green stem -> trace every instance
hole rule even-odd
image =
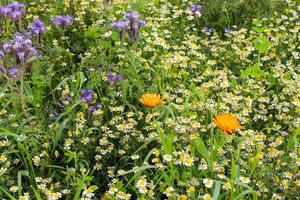
[[[23,72],[21,72],[22,74],[21,73],[20,83],[19,92],[21,104],[21,108],[23,112],[27,117],[28,115],[26,111],[26,102],[24,92],[24,76]]]

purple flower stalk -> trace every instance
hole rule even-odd
[[[39,35],[41,33],[46,31],[46,28],[44,23],[39,19],[37,19],[33,20],[33,21],[29,27],[30,32],[34,34]]]
[[[19,69],[15,67],[12,67],[8,69],[7,72],[10,77],[14,79],[17,79],[19,75]]]
[[[22,3],[17,2],[13,2],[9,4],[4,8],[6,15],[11,17],[13,21],[17,21],[21,18],[24,13],[25,15],[25,5]]]
[[[123,40],[125,32],[127,32],[129,36],[131,42],[137,41],[138,38],[140,33],[140,29],[141,27],[146,25],[146,21],[144,20],[139,19],[139,13],[138,13],[134,11],[130,11],[126,13],[125,12],[124,18],[125,16],[126,20],[118,20],[112,23],[112,27],[118,30],[120,34],[120,38]]]
[[[202,10],[202,6],[198,4],[192,4],[189,8],[190,12],[192,12],[194,14],[198,12],[201,12]]]
[[[33,55],[36,55],[37,53],[36,49],[32,46],[32,41],[29,39],[24,35],[20,33],[16,33],[14,39],[14,40],[6,42],[3,45],[3,49],[4,53],[12,52],[20,61],[25,62]]]
[[[130,12],[125,13],[125,17],[129,22],[129,29],[127,31],[131,42],[137,41],[139,37],[140,33],[140,29],[141,27],[146,25],[146,21],[144,20],[139,19],[139,15],[138,13],[133,11],[128,11]]]
[[[80,99],[82,102],[86,102],[87,103],[91,101],[93,97],[94,92],[92,90],[88,89],[85,89],[81,90],[81,95]]]
[[[124,79],[123,78],[121,74],[114,75],[112,72],[108,72],[107,76],[108,80],[108,81],[110,84],[111,85],[117,84],[115,83]]]
[[[137,21],[139,18],[139,13],[134,11],[127,11],[129,12],[125,13],[125,18],[131,22],[131,23]]]
[[[72,24],[73,20],[73,17],[66,15],[68,16],[61,15],[57,15],[59,16],[56,16],[50,19],[50,22],[54,25],[58,27],[63,29]]]

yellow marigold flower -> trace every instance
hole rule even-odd
[[[139,100],[141,103],[151,108],[153,108],[162,103],[163,102],[161,98],[160,94],[150,93],[145,93],[147,94],[143,94],[141,98]]]
[[[218,115],[213,120],[217,127],[219,127],[223,132],[227,133],[232,134],[235,129],[238,129],[242,127],[239,122],[237,118],[231,114],[223,113]]]

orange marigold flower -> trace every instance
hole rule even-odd
[[[145,93],[147,94],[143,94],[141,98],[139,100],[141,103],[151,108],[153,108],[162,103],[163,102],[161,98],[160,94],[150,93]]]
[[[231,114],[224,113],[217,115],[213,120],[217,127],[218,127],[224,132],[228,134],[232,134],[235,129],[237,129],[242,128],[242,127],[239,122],[237,118],[233,115]]]

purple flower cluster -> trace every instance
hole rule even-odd
[[[20,60],[22,62],[26,62],[32,55],[36,55],[37,53],[36,49],[33,47],[32,43],[33,42],[24,35],[20,33],[16,33],[14,38],[15,39],[4,43],[3,46],[3,50],[5,54],[12,52],[14,56]]]
[[[50,22],[54,25],[60,28],[64,29],[68,26],[72,24],[73,20],[73,17],[66,15],[67,16],[63,15],[58,15],[50,19]]]
[[[13,2],[5,6],[0,6],[0,18],[6,17],[10,17],[13,21],[18,21],[25,13],[25,5],[22,3],[17,2]]]
[[[120,31],[126,31],[128,29],[129,25],[129,21],[123,20],[119,20],[117,21],[116,21],[112,23],[112,27],[118,29]]]
[[[9,69],[8,67],[7,73],[11,78],[16,79],[18,78],[20,70],[19,72],[19,69],[16,67],[10,67]]]
[[[102,106],[101,105],[97,103],[94,107],[93,105],[88,107],[88,111],[91,112],[93,112],[97,110],[102,108]]]
[[[30,32],[34,34],[39,35],[41,33],[46,31],[46,28],[44,23],[39,19],[37,19],[33,20],[33,21],[29,27]]]
[[[193,4],[189,7],[189,11],[194,14],[198,12],[201,12],[202,10],[202,6],[198,4]]]
[[[127,32],[129,36],[130,40],[132,43],[138,40],[140,32],[141,27],[146,25],[146,21],[144,20],[139,19],[139,13],[134,11],[130,11],[126,13],[125,12],[124,18],[125,16],[125,20],[118,20],[112,23],[112,27],[118,30],[120,34],[120,38],[123,40],[125,33]]]
[[[92,101],[93,95],[94,94],[93,90],[88,89],[85,89],[81,90],[81,95],[80,99],[82,102],[86,102],[87,103]]]
[[[113,85],[117,82],[123,80],[123,78],[121,74],[114,75],[110,70],[110,73],[109,71],[107,75],[108,81],[110,84],[111,85]]]

